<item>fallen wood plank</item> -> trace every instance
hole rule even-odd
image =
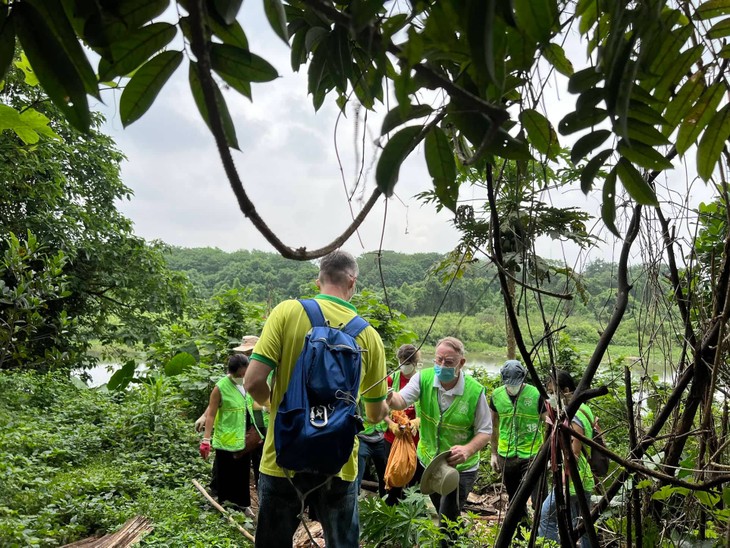
[[[243,535],[253,543],[255,542],[255,537],[233,519],[227,511],[210,496],[202,485],[197,480],[193,479],[192,482],[196,488],[200,491],[211,505],[225,516],[231,524],[235,526]]]
[[[144,516],[135,516],[124,523],[120,529],[114,533],[108,534],[101,537],[92,537],[66,545],[62,548],[125,548],[133,545],[138,542],[141,538],[153,529],[152,524]]]

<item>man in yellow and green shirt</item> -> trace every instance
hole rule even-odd
[[[260,467],[259,490],[259,518],[256,537],[256,547],[290,546],[294,532],[299,523],[300,503],[297,490],[303,493],[312,490],[307,500],[322,525],[327,545],[348,548],[357,548],[359,541],[359,521],[357,501],[357,466],[358,444],[356,439],[350,459],[334,478],[308,473],[295,474],[290,482],[282,468],[277,465],[274,442],[276,413],[289,384],[293,369],[302,350],[305,337],[312,326],[301,303],[295,300],[287,300],[276,306],[272,311],[256,344],[245,380],[246,389],[259,404],[271,402],[271,419]],[[349,302],[354,294],[359,267],[352,255],[343,251],[335,251],[322,259],[317,283],[321,293],[314,298],[331,326],[345,325],[358,313]],[[358,345],[363,348],[360,392],[369,389],[367,394],[360,396],[364,403],[367,421],[379,424],[389,411],[385,400],[387,390],[385,356],[382,340],[373,327],[369,326],[356,337]],[[272,369],[274,373],[273,389],[269,389],[266,380]]]

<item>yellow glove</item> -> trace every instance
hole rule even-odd
[[[411,435],[416,436],[419,431],[421,422],[421,420],[418,416],[410,421],[410,425]]]
[[[401,434],[400,429],[398,424],[392,421],[391,421],[389,422],[388,423],[388,429],[392,434],[397,436]]]

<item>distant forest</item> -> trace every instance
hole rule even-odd
[[[384,250],[378,260],[378,252],[363,253],[358,259],[360,270],[357,290],[372,292],[388,305],[407,316],[409,326],[420,338],[425,335],[433,316],[438,313],[438,320],[426,341],[430,344],[445,334],[456,335],[480,349],[504,347],[506,339],[502,300],[494,266],[478,260],[467,265],[448,288],[456,266],[446,256],[436,253],[407,254]],[[282,300],[317,293],[314,284],[318,269],[314,263],[288,260],[277,254],[258,251],[225,252],[215,248],[184,248],[172,247],[167,257],[170,268],[187,274],[196,296],[206,298],[225,290],[242,287],[250,291],[250,301],[262,303],[269,309]],[[571,295],[569,300],[546,297],[543,304],[548,313],[565,319],[564,337],[577,344],[594,344],[615,303],[615,264],[597,260],[588,264],[581,273],[556,273],[540,282],[542,289],[548,292]],[[629,317],[643,299],[647,285],[642,266],[632,267],[633,285]],[[636,340],[636,323],[627,320],[613,341],[617,345],[633,345]],[[524,304],[519,308],[522,319],[538,312],[532,304]]]

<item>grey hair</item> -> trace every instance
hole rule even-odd
[[[465,348],[463,342],[457,338],[448,336],[450,337],[445,337],[439,340],[436,345],[436,348],[442,344],[444,344],[450,347],[460,355],[463,356],[465,355]]]
[[[359,273],[359,268],[355,259],[350,253],[340,250],[336,250],[321,259],[320,263],[319,280],[339,286],[347,285],[350,277],[357,277]]]

